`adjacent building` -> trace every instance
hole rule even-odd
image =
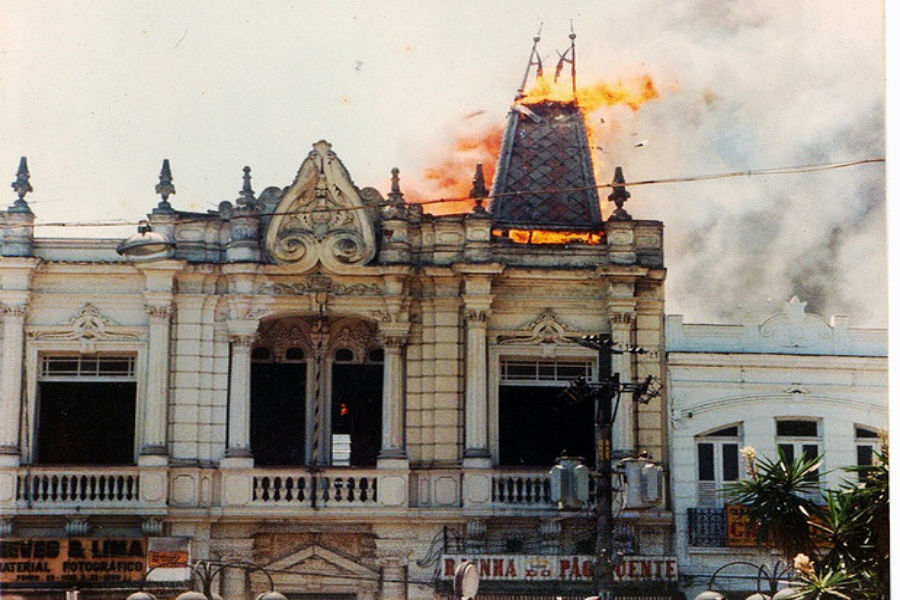
[[[852,328],[847,316],[834,315],[830,320],[806,312],[806,303],[794,296],[781,311],[756,324],[685,324],[682,315],[670,315],[667,320],[667,384],[671,406],[671,485],[677,555],[688,599],[705,589],[713,571],[736,559],[768,567],[770,573],[778,557],[757,547],[754,533],[722,492],[723,486],[746,476],[740,449],[750,445],[760,457],[775,458],[779,449],[789,458],[822,456],[821,488],[834,488],[853,476],[839,469],[844,466],[871,464],[879,445],[879,434],[887,429],[887,330]],[[716,583],[754,592],[757,571],[745,565],[732,565]]]
[[[120,599],[136,588],[151,554],[243,561],[266,568],[278,590],[295,599],[398,600],[449,595],[453,568],[465,556],[479,564],[482,597],[584,597],[595,589],[590,570],[597,546],[593,494],[581,510],[561,511],[551,498],[548,471],[564,451],[595,466],[595,405],[560,393],[574,380],[599,381],[617,372],[623,383],[664,376],[664,268],[662,223],[631,218],[622,206],[628,195],[621,175],[611,197],[619,209],[602,219],[583,117],[574,101],[512,107],[491,193],[477,170],[469,214],[434,216],[405,201],[396,170],[388,193],[357,185],[329,142],[314,142],[292,182],[254,192],[247,167],[238,199],[205,213],[178,211],[171,165],[165,161],[155,190],[162,198],[128,240],[35,238],[27,194],[32,191],[24,158],[13,186],[18,198],[0,217],[0,353],[0,528],[4,554],[3,588],[27,598],[48,598],[76,586],[86,598]],[[671,518],[661,480],[626,494],[624,476],[618,475],[616,534],[622,597],[669,598],[679,569],[671,550]],[[668,464],[668,403],[665,392],[642,404],[625,394],[613,428],[613,456],[626,459],[644,450],[657,469]],[[214,584],[226,599],[244,598],[269,588],[264,572],[227,568]],[[576,342],[589,334],[611,339],[618,348],[641,346],[645,352],[603,355]],[[155,584],[158,594],[174,596],[180,589]]]

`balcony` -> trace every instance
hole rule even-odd
[[[726,516],[724,508],[688,508],[688,545],[696,547],[726,547]]]
[[[254,470],[252,478],[251,506],[283,506],[315,508],[340,507],[369,507],[378,505],[378,471],[366,469],[331,469],[312,474],[307,471],[283,470]]]
[[[10,499],[17,512],[32,510],[43,511],[90,510],[104,512],[116,512],[141,508],[160,508],[165,506],[165,479],[162,474],[132,466],[111,467],[55,466],[27,466],[14,470],[14,490],[4,496]]]

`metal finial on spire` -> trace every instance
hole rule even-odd
[[[169,159],[164,159],[159,177],[159,183],[154,187],[157,194],[161,195],[162,199],[159,203],[154,212],[169,212],[173,211],[171,204],[167,200],[170,194],[175,194],[175,188],[172,182],[172,176],[169,161]]]
[[[481,213],[487,212],[482,205],[484,200],[488,195],[488,191],[485,185],[485,181],[483,171],[483,164],[477,164],[473,181],[473,186],[469,195],[476,202],[472,212]]]
[[[235,201],[238,206],[242,206],[251,207],[256,205],[256,199],[251,184],[251,168],[248,166],[243,166],[243,184],[237,200]]]
[[[517,92],[516,100],[524,97],[524,93],[531,67],[536,65],[537,69],[537,77],[539,78],[543,76],[543,67],[541,58],[537,50],[537,45],[541,38],[541,32],[543,23],[541,23],[537,34],[533,39],[533,45],[529,57],[529,61],[526,67],[522,82]]]
[[[617,207],[608,220],[631,220],[631,216],[623,207],[624,203],[629,199],[631,194],[625,188],[625,181],[621,167],[617,166],[615,172],[614,178],[612,182],[612,193],[609,193],[608,200],[614,202]]]
[[[30,211],[27,203],[24,199],[27,193],[34,191],[30,183],[30,175],[27,164],[27,160],[24,155],[20,160],[19,166],[16,175],[16,179],[11,185],[18,197],[14,203],[10,210],[18,212]]]
[[[400,188],[399,171],[397,167],[391,168],[391,189],[388,195],[389,202],[392,204],[402,204],[404,196]]]
[[[576,35],[574,32],[574,26],[570,19],[570,32],[569,36],[570,42],[570,47],[565,52],[561,53],[557,52],[559,56],[559,60],[556,67],[554,78],[554,83],[556,83],[566,63],[571,64],[571,74],[573,98],[577,101],[576,92],[576,75],[575,52],[575,43]],[[571,57],[568,56],[571,52]]]

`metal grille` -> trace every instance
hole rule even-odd
[[[724,508],[688,508],[689,546],[714,547],[726,547],[726,521]]]
[[[135,379],[135,357],[131,355],[79,355],[46,355],[41,357],[40,370],[40,376],[42,380],[51,380],[56,378],[67,379],[77,378],[82,379],[101,379]]]
[[[585,361],[564,361],[529,359],[503,359],[501,363],[501,377],[504,383],[521,382],[568,382],[579,378],[583,378],[589,381],[593,379],[593,363]]]

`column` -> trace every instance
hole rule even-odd
[[[406,600],[407,596],[407,586],[406,581],[407,570],[404,559],[400,557],[392,557],[382,559],[381,567],[382,573],[382,589],[381,600]]]
[[[384,364],[382,418],[382,435],[381,450],[379,454],[379,467],[383,464],[384,459],[399,459],[404,461],[408,459],[405,446],[404,416],[405,406],[403,359],[403,350],[405,343],[405,337],[397,336],[387,336],[383,338],[384,354]]]
[[[173,312],[170,294],[163,297],[154,297],[146,304],[145,309],[149,318],[147,354],[146,391],[144,402],[142,440],[139,463],[143,464],[154,461],[145,457],[163,457],[167,455],[166,439],[168,396],[170,363],[169,359],[170,325]]]
[[[9,466],[16,466],[19,461],[20,450],[19,443],[19,430],[22,389],[22,364],[24,349],[24,322],[27,311],[27,296],[22,296],[17,303],[0,304],[3,326],[3,335],[0,368],[0,456],[5,455],[10,463]],[[4,464],[8,461],[1,457],[0,459]]]
[[[476,299],[465,297],[466,356],[465,367],[465,436],[464,465],[468,467],[489,468],[491,463],[487,437],[488,426],[487,413],[487,330],[488,308],[491,296]]]
[[[253,322],[253,333],[246,331],[246,327],[242,327],[237,330],[229,323],[229,337],[231,349],[231,361],[228,426],[228,445],[225,454],[226,458],[245,459],[250,463],[246,466],[252,466],[252,456],[250,444],[250,403],[251,381],[251,354],[256,335],[256,323]]]
[[[634,452],[634,406],[631,393],[623,392],[621,396],[616,419],[612,426],[612,452],[614,457],[632,456]],[[634,313],[629,311],[613,311],[610,318],[611,322],[611,331],[614,348],[626,350],[633,345],[632,334],[632,326],[634,322]],[[635,375],[632,370],[632,363],[633,355],[627,351],[620,354],[613,354],[611,360],[611,372],[619,374],[620,383],[628,383],[633,381]]]

